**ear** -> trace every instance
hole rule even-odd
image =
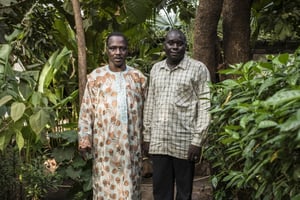
[[[167,48],[166,47],[166,42],[163,42],[163,49],[165,52]]]

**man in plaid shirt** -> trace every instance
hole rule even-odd
[[[151,155],[153,166],[153,194],[155,200],[174,200],[174,186],[176,182],[176,200],[190,200],[192,196],[193,181],[195,165],[200,159],[201,147],[206,136],[207,130],[210,120],[210,116],[208,111],[210,107],[210,94],[208,84],[210,77],[207,67],[201,62],[193,59],[185,55],[187,44],[185,34],[179,30],[175,29],[167,33],[164,44],[164,49],[167,58],[153,66],[150,73],[150,80],[147,97],[144,109],[144,130],[143,134],[144,138],[144,151],[146,155]]]

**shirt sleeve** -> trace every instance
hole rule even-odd
[[[94,120],[94,110],[91,102],[92,98],[91,91],[89,85],[89,81],[86,85],[80,108],[79,118],[78,125],[78,148],[80,149],[87,148],[91,148],[92,146],[92,136]]]
[[[201,146],[205,140],[207,136],[208,127],[210,122],[210,115],[209,110],[211,105],[210,98],[209,81],[210,83],[210,75],[208,70],[204,64],[203,63],[200,69],[199,82],[194,85],[195,92],[197,96],[198,100],[197,105],[197,111],[196,118],[194,122],[194,126],[192,134],[193,134],[192,140],[192,144],[196,146]]]
[[[145,96],[146,96],[145,104],[144,107],[143,126],[144,126],[143,133],[143,140],[146,142],[150,142],[151,134],[151,128],[152,118],[154,105],[154,89],[152,79],[152,73],[150,73],[150,75],[148,89]]]

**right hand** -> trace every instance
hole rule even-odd
[[[87,148],[81,148],[77,149],[79,150],[79,153],[83,160],[87,161],[89,157],[89,155],[91,152],[91,148],[89,147],[85,147]]]
[[[143,142],[142,148],[144,156],[147,157],[149,157],[149,150],[150,142]]]

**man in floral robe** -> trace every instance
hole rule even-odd
[[[108,55],[109,61],[108,65],[96,69],[89,74],[81,106],[78,125],[79,127],[79,150],[84,157],[85,153],[91,151],[93,156],[93,200],[100,200],[117,199],[136,200],[141,199],[141,192],[140,188],[141,180],[141,163],[142,159],[141,148],[142,111],[143,109],[144,95],[146,88],[146,77],[138,70],[126,65],[127,49],[128,44],[126,39],[122,33],[113,33],[108,36],[106,43],[106,50]]]

